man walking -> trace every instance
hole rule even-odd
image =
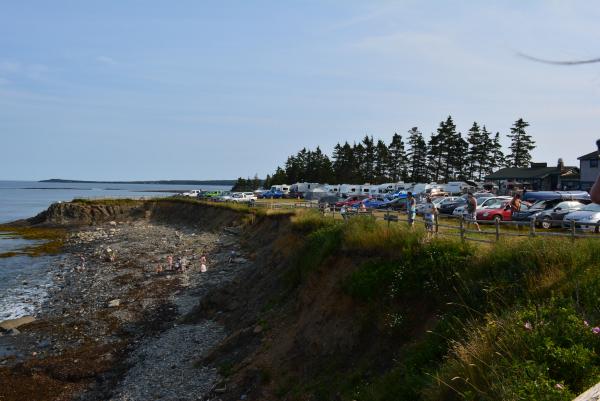
[[[481,232],[481,230],[476,218],[477,201],[472,192],[468,192],[467,204],[465,210],[465,219],[468,224],[472,223],[476,226],[478,231]]]

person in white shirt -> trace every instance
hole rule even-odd
[[[430,238],[434,233],[434,228],[436,217],[438,214],[438,210],[436,205],[432,203],[432,198],[429,196],[427,196],[425,205],[423,209],[424,220],[428,238]]]

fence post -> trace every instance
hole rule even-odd
[[[571,238],[574,243],[575,240],[576,230],[575,221],[573,220],[571,220]]]
[[[460,216],[460,233],[461,241],[465,242],[465,233],[464,220],[464,216]]]
[[[536,236],[535,223],[535,217],[533,217],[530,221],[530,236],[534,237]]]
[[[500,239],[500,223],[499,219],[495,219],[495,227],[496,241],[499,241]]]

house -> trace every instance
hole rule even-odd
[[[580,189],[589,191],[600,173],[599,160],[599,154],[598,150],[593,152],[585,155],[578,158],[580,162]]]
[[[509,167],[501,169],[485,177],[486,181],[491,182],[497,185],[499,189],[499,193],[510,193],[515,190],[525,188],[529,190],[562,190],[579,189],[579,168],[572,166],[565,166],[560,158],[556,167],[550,167],[545,163],[531,163],[530,167],[526,168],[519,168]]]

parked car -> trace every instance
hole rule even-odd
[[[358,208],[362,205],[363,205],[368,209],[377,208],[382,205],[390,201],[386,201],[383,197],[371,197],[369,198],[364,199],[361,201],[354,204],[350,206],[354,208]]]
[[[579,210],[567,214],[563,219],[563,227],[568,229],[571,225],[571,221],[575,222],[577,230],[600,232],[599,227],[592,225],[587,225],[586,223],[600,223],[600,204],[590,203]]]
[[[233,202],[238,203],[249,203],[257,199],[257,197],[251,192],[244,192],[242,193],[233,193],[230,200]]]
[[[554,198],[556,199],[541,200],[534,202],[530,208],[515,213],[513,217],[513,221],[528,221],[533,214],[539,213],[546,210],[550,210],[554,208],[558,204],[562,202],[562,198]]]
[[[536,225],[545,229],[549,229],[553,227],[559,227],[562,225],[562,221],[567,214],[577,211],[583,208],[585,204],[579,201],[564,201],[557,204],[552,208],[537,212],[529,217],[531,219],[535,219]]]
[[[556,199],[565,200],[577,200],[590,201],[590,195],[585,191],[526,191],[522,196],[523,201],[535,202],[541,200],[552,200]]]
[[[456,208],[462,206],[466,205],[468,196],[467,194],[461,196],[454,201],[440,204],[439,211],[441,214],[447,214],[451,215]],[[489,193],[477,193],[473,195],[476,199],[483,198],[488,198],[494,196]]]
[[[199,190],[192,190],[185,192],[181,193],[182,196],[191,197],[198,197],[201,193],[203,191]]]
[[[403,195],[405,196],[394,198],[396,199],[387,200],[379,205],[376,209],[385,210],[406,210],[406,206],[407,202],[406,199],[406,195]]]
[[[510,200],[505,199],[500,202],[492,202],[488,205],[478,209],[476,214],[477,220],[486,221],[512,221],[512,211],[510,207]],[[529,209],[530,204],[523,202],[521,204],[521,210],[525,211]]]
[[[446,203],[450,203],[459,198],[457,197],[436,197],[432,198],[432,203],[438,207],[438,210],[441,205]],[[424,203],[419,203],[416,208],[416,212],[418,215],[422,215],[424,210],[427,203],[423,202]]]
[[[282,191],[276,190],[270,190],[262,194],[262,198],[267,199],[279,199],[283,198],[284,194]]]
[[[345,207],[350,207],[357,203],[359,203],[364,199],[368,198],[368,196],[362,195],[353,195],[343,200],[336,202],[335,206],[338,207],[347,206]]]
[[[497,207],[504,201],[512,199],[509,197],[504,196],[502,197],[482,197],[476,198],[477,204],[477,209],[481,209],[486,207],[490,208]],[[455,216],[460,216],[464,215],[467,205],[465,205],[455,208],[452,214]]]

